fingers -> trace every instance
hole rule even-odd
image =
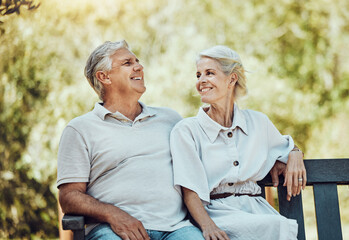
[[[230,239],[227,234],[223,231],[222,236],[223,234],[223,239],[226,240],[230,240]]]
[[[279,185],[279,179],[278,172],[276,170],[272,169],[270,172],[272,178],[273,186],[276,187]]]
[[[143,238],[139,232],[131,232],[125,233],[127,232],[122,232],[118,234],[122,239],[123,240],[138,240],[149,239],[149,237],[147,238]]]
[[[286,185],[287,189],[287,197],[286,195],[287,201],[290,201],[292,194],[290,187],[289,181],[292,185],[292,181],[287,179],[289,179],[288,174],[287,173],[285,176],[284,185],[283,183],[284,188]]]
[[[204,230],[203,235],[205,239],[206,240],[230,240],[230,239],[226,233],[222,230],[218,228],[217,228],[214,230],[210,229],[212,230],[209,232],[205,231]]]
[[[115,233],[123,239],[121,240],[150,240],[150,239],[142,223],[138,221],[134,221],[134,222],[129,224],[129,225],[123,227],[121,231],[121,229],[118,230],[114,228],[112,228]]]
[[[287,188],[287,201],[290,201],[292,196],[292,186],[293,180],[292,175],[291,177],[289,173],[287,173],[286,172],[285,179],[283,186],[286,186]]]
[[[124,233],[126,232],[122,232],[118,234],[119,238],[120,236],[122,240],[131,240],[128,235],[129,234]]]
[[[150,238],[145,229],[142,224],[142,228],[139,229],[139,231],[141,238],[140,239],[150,240]]]
[[[223,232],[216,233],[211,235],[206,239],[210,240],[230,240],[230,239],[227,234],[223,231]]]
[[[304,167],[303,176],[303,181],[302,188],[304,191],[307,181],[306,171]]]
[[[211,237],[208,235],[204,235],[205,240],[211,240]]]
[[[293,182],[292,191],[292,195],[294,198],[297,194],[298,196],[298,191],[300,188],[300,176],[296,173],[294,173],[293,176]]]

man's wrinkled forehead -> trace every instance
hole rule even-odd
[[[138,58],[136,56],[133,52],[126,48],[123,48],[116,50],[114,54],[112,55],[111,56],[111,60],[112,58],[113,62],[122,62],[128,60],[137,60],[138,62]]]

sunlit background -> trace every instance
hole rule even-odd
[[[184,117],[195,115],[201,103],[195,91],[195,59],[198,52],[213,45],[224,44],[236,50],[240,55],[247,71],[249,96],[238,103],[241,108],[249,108],[266,113],[283,134],[290,134],[305,153],[305,158],[349,158],[349,0],[253,0],[249,1],[229,0],[166,0],[100,0],[96,1],[76,0],[41,0],[39,8],[30,10],[22,6],[20,13],[0,17],[0,82],[0,238],[14,238],[37,239],[58,238],[58,225],[56,177],[56,157],[60,136],[65,125],[73,118],[91,110],[98,99],[84,77],[83,71],[87,58],[93,49],[107,40],[115,41],[126,39],[144,67],[147,90],[141,100],[149,105],[170,107],[176,110]],[[308,188],[303,194],[307,239],[316,239],[316,225],[312,200],[312,189]],[[339,187],[339,193],[343,233],[344,239],[349,239],[349,187]]]

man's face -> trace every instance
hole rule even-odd
[[[144,79],[143,66],[139,62],[139,61],[133,53],[125,48],[123,48],[116,51],[114,55],[111,56],[112,62],[112,69],[107,73],[109,78],[111,82],[111,87],[113,92],[121,96],[129,97],[135,94],[141,96],[145,92],[146,88],[144,84]]]

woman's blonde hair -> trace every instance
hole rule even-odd
[[[224,74],[228,76],[233,72],[237,74],[238,78],[234,91],[234,96],[236,99],[243,96],[247,95],[248,91],[246,83],[247,77],[246,79],[245,70],[243,66],[239,55],[233,50],[225,46],[218,45],[205,50],[201,51],[198,56],[197,61],[205,57],[212,58],[218,62]]]

